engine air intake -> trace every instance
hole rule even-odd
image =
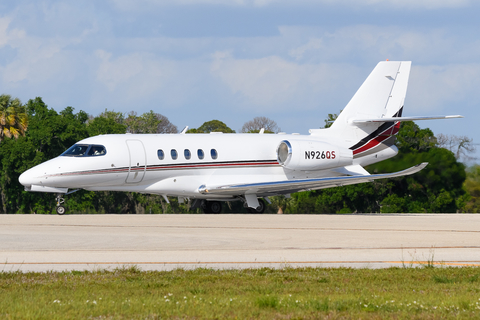
[[[295,170],[301,170],[305,171],[310,170],[319,170],[351,165],[353,161],[353,154],[351,150],[332,145],[324,142],[304,140],[282,140],[277,148],[277,160],[280,165],[288,169]]]

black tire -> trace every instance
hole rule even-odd
[[[222,203],[218,201],[207,201],[204,209],[204,213],[217,214],[221,213],[222,211]]]
[[[264,213],[266,209],[266,205],[265,200],[261,199],[258,199],[259,205],[259,207],[255,209],[256,213]]]
[[[264,213],[264,212],[266,208],[266,204],[264,200],[262,199],[258,199],[259,205],[259,207],[257,208],[247,208],[248,213],[257,213],[259,214]]]
[[[62,215],[65,214],[66,210],[67,209],[63,206],[57,206],[56,209],[56,211],[58,215]]]

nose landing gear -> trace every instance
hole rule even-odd
[[[75,192],[80,190],[82,189],[78,189],[71,191],[64,194],[60,193],[57,194],[56,199],[56,210],[57,214],[62,215],[66,213],[66,209],[64,204],[65,202],[65,198],[64,200],[63,195],[67,195]]]
[[[66,212],[66,209],[64,205],[65,200],[62,196],[62,194],[58,194],[56,198],[56,210],[57,214],[62,215]]]

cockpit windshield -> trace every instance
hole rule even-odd
[[[62,156],[79,157],[88,156],[86,157],[95,156],[99,156],[104,155],[106,154],[106,150],[104,146],[100,145],[93,145],[75,144],[63,153],[60,155]]]

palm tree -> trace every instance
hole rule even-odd
[[[21,135],[24,136],[28,126],[28,119],[25,107],[18,98],[12,99],[10,95],[2,94],[4,95],[0,95],[0,142],[4,140],[5,137],[11,138],[12,137],[17,138]]]

